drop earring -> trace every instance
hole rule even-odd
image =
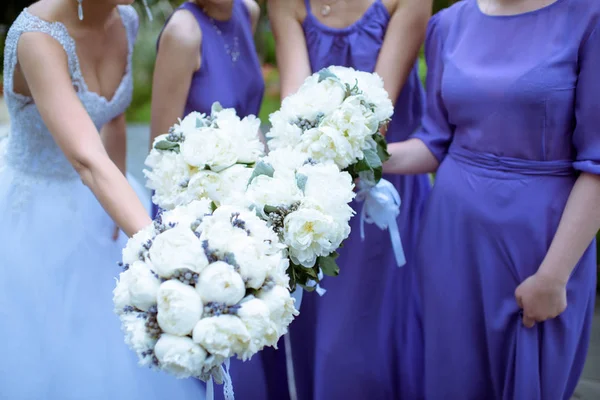
[[[78,16],[79,20],[83,20],[84,16],[83,15],[83,9],[82,4],[83,0],[77,0],[78,2]]]
[[[143,4],[147,14],[148,19],[152,22],[153,20],[153,18],[151,10],[148,4],[147,0],[142,0]]]

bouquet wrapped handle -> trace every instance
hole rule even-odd
[[[373,223],[383,230],[388,229],[398,268],[406,264],[406,260],[396,219],[400,212],[401,199],[399,194],[395,187],[387,180],[382,179],[375,185],[369,185],[360,180],[358,185],[359,189],[356,200],[364,203],[361,213],[360,220],[361,239],[364,240],[365,236],[364,227],[364,223]]]
[[[230,366],[230,359],[226,359],[223,366],[222,364],[220,367],[223,378],[223,388],[224,396],[225,400],[235,400],[234,397],[233,385],[229,370]],[[206,400],[214,400],[214,380],[212,376],[207,383],[206,394]]]

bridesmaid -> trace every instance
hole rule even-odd
[[[426,41],[428,106],[422,129],[407,141],[392,145],[393,157],[386,166],[388,172],[410,174],[437,171],[436,183],[425,209],[417,254],[417,268],[423,286],[426,399],[499,399],[555,400],[571,398],[582,371],[590,337],[597,279],[594,237],[600,226],[600,113],[600,76],[600,2],[593,0],[543,0],[539,1],[465,0],[434,16],[430,23]]]
[[[158,41],[158,49],[153,84],[151,137],[153,141],[156,136],[166,132],[179,119],[193,111],[210,113],[212,104],[217,101],[227,108],[235,108],[239,116],[258,115],[264,92],[264,83],[261,69],[254,43],[253,36],[260,14],[260,8],[254,0],[197,0],[183,3],[168,20]],[[272,399],[283,399],[288,395],[285,377],[271,381],[266,381],[269,377],[264,375],[262,364],[268,362],[278,354],[272,349],[266,349],[247,363],[232,361],[231,373],[238,399],[267,399],[267,389]],[[216,398],[222,397],[222,391],[216,390]],[[154,204],[153,215],[158,211]]]
[[[422,353],[419,305],[412,250],[414,246],[422,208],[430,189],[426,174],[406,177],[386,176],[397,188],[402,198],[401,212],[398,221],[408,262],[403,268],[397,268],[388,232],[371,225],[366,225],[366,240],[361,241],[358,216],[351,221],[352,233],[342,249],[339,261],[341,272],[339,277],[324,280],[322,286],[328,291],[322,298],[313,293],[304,297],[300,318],[290,327],[297,394],[299,399],[356,399],[360,398],[387,399],[422,399]],[[431,12],[432,2],[420,0],[359,0],[335,1],[314,0],[269,0],[269,14],[276,40],[277,57],[281,76],[282,98],[293,93],[310,74],[330,65],[340,65],[377,73],[383,78],[387,90],[395,103],[395,113],[386,135],[389,142],[404,140],[418,128],[424,103],[424,94],[419,79],[416,60]],[[353,207],[359,216],[361,204],[355,203]]]

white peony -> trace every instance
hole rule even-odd
[[[245,295],[246,289],[241,276],[234,270],[232,266],[224,262],[219,261],[212,264],[205,268],[200,277],[196,285],[196,289],[200,296],[204,304],[211,302],[222,303],[229,305],[236,305]]]
[[[349,173],[340,171],[336,165],[332,164],[319,164],[313,165],[307,164],[299,169],[298,173],[306,177],[306,181],[304,189],[304,204],[310,204],[325,213],[331,216],[338,222],[348,222],[354,214],[354,210],[349,205],[356,195],[354,191],[354,184]],[[329,190],[322,190],[325,186]]]
[[[297,117],[288,114],[283,110],[278,110],[269,116],[269,118],[272,128],[265,136],[269,139],[268,144],[270,150],[295,147],[301,140],[302,132],[301,128],[291,122]]]
[[[251,337],[250,344],[246,352],[242,355],[242,359],[249,359],[252,355],[261,350],[266,346],[275,346],[279,338],[278,332],[274,323],[271,321],[269,308],[265,302],[256,298],[254,298],[242,303],[238,312],[238,316],[246,327]]]
[[[185,205],[179,206],[171,210],[162,213],[161,217],[162,221],[165,225],[173,224],[191,227],[196,221],[201,220],[207,215],[212,213],[211,200],[207,199],[198,199],[200,200],[195,200]]]
[[[295,173],[295,171],[303,166],[309,158],[308,154],[289,148],[280,148],[269,152],[267,156],[263,158],[263,161],[267,163],[273,167],[277,173],[285,173],[287,172],[291,174]]]
[[[369,118],[373,114],[369,111],[365,116],[365,108],[361,103],[361,99],[358,95],[348,99],[337,109],[324,118],[321,125],[333,128],[348,140],[354,150],[357,154],[364,148],[366,139],[376,133],[379,127],[379,123],[373,118]]]
[[[294,304],[295,300],[291,296],[289,291],[285,286],[276,285],[273,287],[260,290],[257,295],[257,298],[263,301],[267,306],[270,312],[270,318],[275,324],[278,329],[278,335],[281,336],[286,333],[289,325],[299,313]]]
[[[220,186],[219,191],[220,197],[216,200],[221,204],[238,205],[245,208],[249,205],[245,195],[245,191],[249,180],[254,170],[246,165],[236,164],[220,172]]]
[[[158,313],[157,320],[161,329],[165,332],[170,334],[182,336],[190,334],[196,324],[201,318],[203,310],[203,305],[200,296],[193,287],[184,284],[175,280],[170,280],[161,284],[157,297],[158,302],[157,307]]]
[[[260,140],[258,135],[260,128],[261,121],[253,115],[248,116],[242,119],[237,116],[235,109],[224,109],[216,114],[216,122],[220,130],[232,138],[232,142],[236,148],[237,162],[247,164],[256,162],[260,156],[264,154],[264,146]]]
[[[237,159],[236,148],[231,137],[221,130],[213,128],[202,128],[202,133],[186,137],[185,141],[181,144],[181,154],[184,160],[190,165],[200,168],[208,168],[213,171],[218,172],[236,163]]]
[[[194,342],[199,344],[211,354],[227,358],[232,357],[233,355],[243,353],[250,343],[250,334],[244,324],[238,317],[231,315],[220,315],[201,319],[196,325],[193,330],[193,338]]]
[[[153,275],[149,267],[144,262],[138,261],[129,266],[128,270],[120,274],[120,279],[116,287],[113,292],[113,298],[116,312],[120,313],[128,304],[142,311],[148,311],[149,308],[156,304],[158,290],[161,282]]]
[[[189,198],[199,199],[206,198],[214,201],[219,202],[223,196],[221,192],[221,178],[220,174],[209,170],[200,170],[192,176],[187,187]]]
[[[183,159],[180,154],[172,151],[162,151],[153,149],[146,159],[145,163],[151,170],[143,170],[147,180],[146,186],[150,189],[156,190],[152,200],[163,209],[171,209],[180,204],[184,204],[187,200],[187,187],[192,171],[190,167]]]
[[[154,352],[160,364],[160,368],[179,378],[197,377],[203,372],[203,368],[207,355],[205,350],[188,337],[183,337],[166,334],[162,334],[155,347]]]
[[[122,260],[124,264],[130,265],[137,261],[141,261],[140,256],[143,251],[143,245],[146,244],[154,238],[154,227],[152,223],[135,234],[128,240],[126,245],[122,252]]]
[[[345,237],[337,228],[332,217],[314,209],[309,209],[302,208],[287,215],[284,221],[284,242],[288,245],[289,255],[293,262],[308,268],[313,267],[318,256],[326,256],[337,249]]]
[[[146,366],[151,365],[152,361],[152,358],[148,356],[143,356],[142,354],[154,348],[156,341],[149,334],[145,324],[146,323],[146,319],[138,317],[138,313],[134,312],[123,314],[120,316],[121,322],[121,328],[125,336],[125,342],[131,349],[137,353],[140,358],[139,364]]]
[[[263,284],[268,274],[272,268],[272,264],[273,260],[265,255],[256,245],[256,241],[248,237],[236,241],[236,245],[233,251],[235,257],[235,261],[239,268],[239,273],[245,282],[247,287],[255,289],[259,289]]]
[[[357,159],[362,158],[362,151],[356,151],[353,147],[348,138],[344,137],[342,132],[330,126],[322,126],[305,131],[302,140],[297,149],[308,154],[314,161],[325,163],[332,161],[336,163],[340,169],[344,169],[355,163]]]
[[[248,187],[246,194],[249,200],[261,210],[267,205],[275,207],[284,205],[288,206],[298,201],[302,198],[302,193],[294,179],[290,179],[289,175],[285,176],[274,175],[274,177],[270,177],[265,175],[262,175],[255,178]]]
[[[179,123],[173,126],[173,131],[176,133],[186,135],[184,136],[191,135],[197,133],[198,129],[204,125],[207,117],[206,114],[200,113],[195,111],[190,113],[182,119],[180,119]]]
[[[201,241],[195,236],[189,226],[179,225],[156,236],[149,251],[150,257],[158,275],[165,278],[169,278],[178,269],[187,268],[195,272],[200,272],[209,264],[205,254]]]

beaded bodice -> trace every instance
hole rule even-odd
[[[32,98],[13,92],[13,77],[17,59],[17,47],[20,36],[26,32],[41,32],[50,36],[60,43],[67,53],[69,72],[75,89],[79,98],[99,131],[102,126],[124,112],[131,102],[133,86],[131,70],[132,53],[139,23],[137,13],[132,6],[119,6],[118,9],[123,23],[126,29],[129,47],[126,73],[113,97],[109,100],[102,96],[89,90],[83,77],[76,51],[76,44],[64,25],[58,22],[47,22],[33,15],[25,8],[11,27],[6,38],[4,60],[4,89],[11,122],[11,130],[6,149],[6,165],[29,176],[53,179],[78,179],[77,174],[48,131]]]

